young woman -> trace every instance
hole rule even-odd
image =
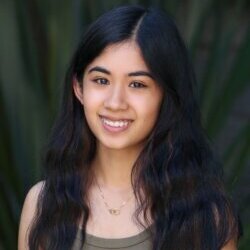
[[[239,230],[237,217],[224,190],[220,168],[215,160],[201,126],[199,109],[193,93],[195,78],[184,44],[173,21],[161,11],[137,6],[123,6],[110,11],[102,16],[89,27],[73,57],[66,77],[60,114],[53,129],[45,160],[46,172],[45,180],[35,185],[27,195],[22,212],[19,234],[19,249],[92,249],[124,249],[137,250],[141,249],[168,250],[235,250]]]

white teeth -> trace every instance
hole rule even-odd
[[[114,121],[108,120],[104,118],[102,118],[102,121],[106,124],[113,127],[123,127],[127,126],[129,122],[127,121]]]

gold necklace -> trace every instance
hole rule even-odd
[[[96,178],[95,177],[96,183],[100,192],[100,194],[108,211],[111,215],[119,215],[121,212],[121,210],[133,196],[132,194],[126,201],[125,201],[121,204],[119,208],[111,208],[106,201],[104,197],[104,195],[98,183]]]

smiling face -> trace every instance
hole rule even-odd
[[[151,75],[140,53],[140,50],[136,43],[131,41],[109,46],[97,57],[88,65],[84,72],[83,83],[74,83],[74,91],[76,96],[83,105],[86,119],[91,130],[97,139],[97,145],[114,149],[141,148],[144,144],[146,139],[154,127],[159,111],[162,99],[162,91]]]

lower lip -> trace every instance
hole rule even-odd
[[[122,132],[128,129],[129,126],[131,122],[127,122],[129,123],[125,126],[121,127],[114,127],[107,124],[101,119],[102,124],[104,129],[109,132],[116,133]]]

